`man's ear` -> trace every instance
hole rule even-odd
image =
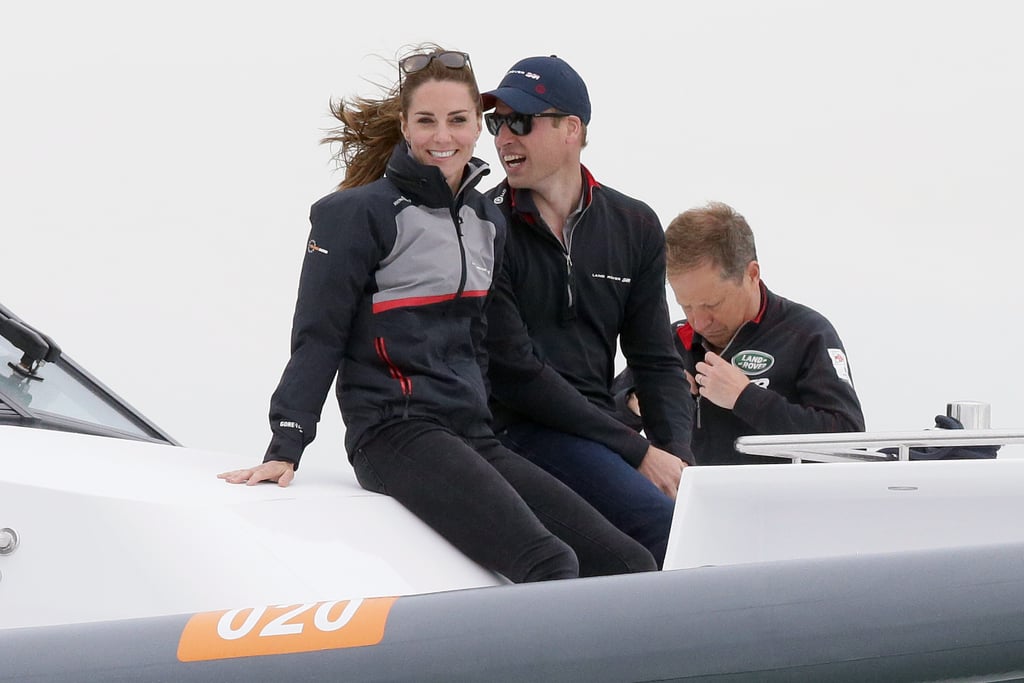
[[[760,276],[759,262],[755,260],[753,260],[748,263],[746,271],[747,275],[751,280],[755,282],[759,282]]]
[[[569,136],[578,138],[582,137],[582,131],[583,127],[581,119],[574,115],[565,117],[565,119],[568,129]]]

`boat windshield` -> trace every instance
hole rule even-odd
[[[0,424],[10,424],[172,443],[176,442],[64,355],[52,341],[0,307]]]

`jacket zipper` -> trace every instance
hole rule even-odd
[[[744,322],[737,330],[726,345],[718,355],[724,359],[729,348],[739,335],[740,331],[746,326],[747,322]],[[695,417],[697,430],[701,428],[701,400],[703,397],[698,393],[696,397]]]
[[[567,295],[568,307],[571,313],[574,306],[574,299],[572,283],[573,283],[573,270],[571,256],[566,248],[565,254],[567,277],[567,281],[566,285],[567,289]]]
[[[450,209],[450,214],[455,228],[460,254],[460,279],[455,298],[461,298],[464,292],[468,276],[467,257],[463,239],[464,235],[462,227],[463,223],[463,217],[458,213],[459,204],[458,199],[466,189],[469,179],[467,180],[454,195]]]
[[[412,392],[412,380],[404,375],[403,371],[391,360],[386,348],[386,340],[382,337],[375,337],[374,344],[376,353],[388,369],[392,378],[398,381],[404,398],[403,412],[402,417],[406,420],[409,416],[409,408]],[[467,269],[465,248],[463,243],[462,218],[457,211],[458,204],[457,199],[465,188],[465,184],[453,198],[450,213],[458,240],[461,265],[460,282],[454,298],[462,298],[467,278]]]
[[[567,280],[566,284],[567,292],[568,312],[571,318],[574,310],[574,288],[573,290],[574,276],[573,265],[571,255],[571,249],[572,237],[586,212],[589,207],[585,206],[576,217],[570,230],[564,231],[565,237],[565,241],[563,249],[566,263]],[[556,239],[561,247],[561,241]]]

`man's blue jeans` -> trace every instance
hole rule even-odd
[[[653,555],[660,569],[663,565],[675,502],[615,452],[599,443],[525,421],[515,423],[497,435],[504,445],[547,471],[565,483],[606,517],[611,523],[646,547]]]

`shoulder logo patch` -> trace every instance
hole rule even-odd
[[[852,381],[849,369],[847,357],[843,349],[835,348],[829,348],[828,351],[831,361],[838,377],[842,380],[852,385]]]
[[[731,363],[748,375],[756,375],[764,373],[774,365],[775,360],[772,355],[762,351],[754,350],[742,350],[732,356]]]

